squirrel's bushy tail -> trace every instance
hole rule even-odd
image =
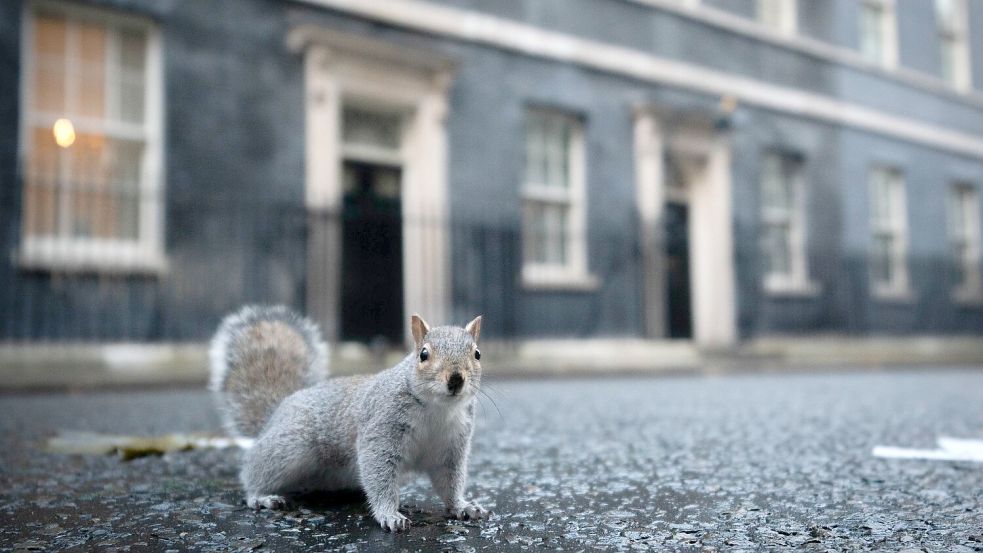
[[[258,435],[280,402],[295,391],[313,385],[327,377],[327,347],[316,324],[284,307],[247,306],[225,317],[211,343],[210,352],[211,371],[210,388],[216,395],[226,428],[231,434],[250,437]]]

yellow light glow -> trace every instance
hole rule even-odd
[[[63,148],[68,148],[76,141],[76,134],[73,123],[70,120],[63,118],[56,120],[52,129],[55,140],[58,145]]]

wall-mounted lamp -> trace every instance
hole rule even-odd
[[[61,118],[56,120],[52,128],[53,135],[57,144],[63,148],[67,148],[74,144],[76,138],[76,134],[73,123],[69,119]]]

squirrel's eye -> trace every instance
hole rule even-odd
[[[476,349],[474,353],[474,357],[476,360],[480,360],[481,356],[480,351]]]
[[[430,356],[428,349],[424,347],[421,351],[420,354],[420,361],[422,362],[426,362],[429,358],[429,354]]]

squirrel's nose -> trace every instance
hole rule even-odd
[[[464,378],[460,372],[455,372],[451,374],[448,380],[448,389],[451,394],[456,394],[463,388],[464,384]]]

